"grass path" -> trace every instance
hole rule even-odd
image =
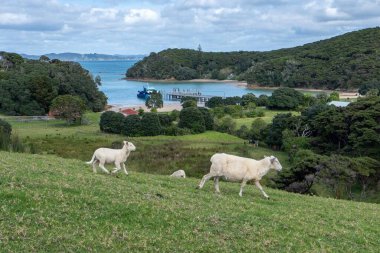
[[[117,177],[100,174],[93,174],[90,168],[81,161],[47,156],[0,152],[0,236],[0,252],[7,252],[165,252],[378,252],[380,243],[380,205],[298,195],[266,188],[271,200],[263,199],[258,190],[249,185],[241,199],[238,195],[239,184],[221,182],[222,195],[213,194],[211,181],[200,191],[194,189],[200,179],[175,180],[170,177],[133,172],[128,177],[120,173]]]

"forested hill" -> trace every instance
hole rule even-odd
[[[48,113],[52,100],[61,95],[70,95],[79,96],[83,101],[88,109],[94,111],[99,111],[103,110],[107,102],[107,98],[103,92],[99,91],[100,79],[92,77],[88,70],[83,69],[79,63],[61,61],[56,59],[50,60],[45,56],[38,60],[28,60],[23,58],[19,55],[14,53],[0,52],[0,112],[9,115],[43,115]]]
[[[263,52],[202,52],[201,47],[197,50],[183,49],[169,49],[156,53],[152,53],[129,69],[126,74],[127,78],[144,79],[142,78],[187,80],[198,78],[225,79],[244,80],[251,84],[263,86],[279,86],[336,89],[355,89],[361,85],[380,81],[380,28],[376,27],[353,32],[328,39],[292,48]]]

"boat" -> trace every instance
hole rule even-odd
[[[155,88],[151,87],[145,87],[144,85],[143,90],[139,91],[138,90],[137,96],[138,98],[145,99],[145,100],[149,98],[151,93],[157,92],[157,90]]]

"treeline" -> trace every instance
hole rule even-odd
[[[175,110],[168,114],[159,114],[152,112],[142,112],[138,115],[130,115],[126,117],[121,113],[110,111],[104,112],[101,116],[99,125],[101,131],[109,133],[121,134],[132,137],[139,136],[146,136],[167,135],[174,136],[199,133],[205,132],[207,130],[212,130],[214,122],[209,110],[205,108],[189,107],[188,108],[184,108],[180,111]]]
[[[223,80],[228,79],[246,81],[250,84],[275,87],[294,87],[336,89],[355,89],[363,85],[380,83],[380,64],[378,60],[380,56],[380,28],[376,27],[349,33],[329,39],[312,43],[297,47],[264,52],[203,52],[200,47],[198,50],[182,49],[169,49],[156,53],[152,53],[129,69],[126,74],[127,78],[136,78],[169,79],[186,80],[198,78],[207,78]]]
[[[57,97],[63,95],[71,95],[80,97],[88,109],[96,112],[103,110],[107,102],[107,98],[103,92],[99,91],[100,77],[94,79],[87,70],[83,69],[80,64],[72,62],[66,62],[55,59],[51,60],[47,57],[43,56],[38,60],[28,60],[23,58],[19,55],[14,53],[0,52],[0,112],[9,115],[43,115],[48,113],[52,101]]]

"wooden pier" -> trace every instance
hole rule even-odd
[[[210,98],[215,97],[212,95],[204,95],[200,92],[198,91],[182,90],[174,88],[173,91],[165,93],[165,99],[168,100],[175,101],[179,101],[184,97],[190,97],[195,98],[198,102],[203,103],[207,102]]]

